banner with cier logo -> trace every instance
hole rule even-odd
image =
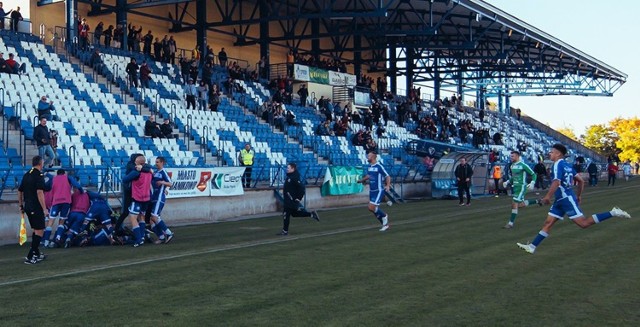
[[[244,189],[242,183],[242,177],[246,167],[217,167],[212,169],[212,177],[210,183],[210,196],[232,196],[244,194]]]

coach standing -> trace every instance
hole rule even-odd
[[[460,163],[455,170],[455,175],[457,182],[459,202],[460,207],[464,205],[463,198],[463,192],[467,193],[466,194],[467,200],[466,205],[469,206],[471,198],[470,194],[470,190],[471,178],[473,175],[473,170],[471,166],[467,163],[465,158],[461,158]]]
[[[44,161],[39,155],[32,158],[32,167],[23,177],[18,190],[18,201],[21,212],[27,214],[30,226],[33,230],[31,247],[24,262],[26,264],[35,264],[45,259],[47,256],[40,252],[39,247],[45,228],[45,217],[49,214],[45,204],[44,192],[45,186],[44,176],[42,172]]]
[[[238,158],[241,165],[245,167],[245,171],[243,177],[243,188],[249,188],[251,183],[251,179],[252,167],[254,162],[254,158],[255,154],[253,149],[251,149],[251,145],[249,143],[245,143],[245,148],[241,150]]]

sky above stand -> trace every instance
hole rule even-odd
[[[606,1],[582,0],[485,0],[490,4],[532,25],[574,47],[620,70],[628,75],[627,82],[611,97],[554,96],[532,97],[511,97],[511,106],[520,108],[522,112],[554,128],[569,127],[579,136],[584,133],[587,126],[598,124],[605,124],[616,117],[631,118],[639,115],[638,103],[640,67],[639,55],[640,45],[637,39],[637,34],[640,29],[640,17],[635,15],[640,12],[640,1],[623,0],[615,1],[615,5]]]

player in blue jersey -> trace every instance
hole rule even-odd
[[[551,204],[551,197],[555,195],[555,200],[550,209],[547,217],[541,230],[531,244],[516,243],[519,247],[529,253],[533,254],[536,250],[537,246],[545,239],[553,226],[558,220],[562,220],[565,215],[581,228],[586,228],[590,226],[601,222],[612,217],[631,218],[629,214],[615,206],[611,211],[595,214],[587,218],[582,212],[579,206],[584,185],[584,181],[564,159],[567,152],[566,147],[560,144],[554,144],[549,153],[549,157],[554,162],[552,170],[552,183],[548,192],[542,200],[542,204]],[[574,193],[573,187],[574,181],[577,183],[577,191]]]
[[[372,212],[381,224],[380,231],[385,231],[389,228],[388,217],[379,207],[380,203],[384,197],[385,191],[389,192],[391,180],[390,176],[381,164],[377,163],[377,153],[373,151],[367,154],[367,160],[369,163],[366,173],[358,182],[363,183],[369,182],[370,190],[370,201],[367,208]]]
[[[151,213],[151,228],[153,232],[157,234],[160,241],[164,243],[168,243],[172,240],[174,235],[172,231],[167,227],[165,223],[161,218],[161,213],[165,204],[168,191],[172,184],[171,180],[167,172],[163,169],[166,162],[164,157],[161,156],[156,158],[155,162],[157,169],[153,176],[152,182]]]

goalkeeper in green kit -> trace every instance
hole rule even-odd
[[[535,204],[542,205],[541,201],[537,199],[525,200],[524,198],[528,189],[533,191],[537,176],[529,166],[521,160],[520,153],[517,151],[512,151],[510,155],[511,164],[510,169],[511,172],[510,179],[504,182],[503,185],[506,189],[510,184],[512,187],[512,194],[511,215],[508,223],[502,228],[509,229],[514,228],[514,223],[517,216],[519,207],[524,207]],[[528,185],[527,183],[527,175],[531,176],[532,180]]]

